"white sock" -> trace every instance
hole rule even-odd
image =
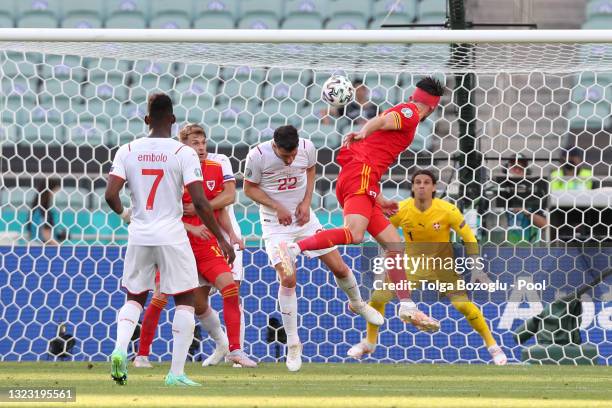
[[[216,345],[228,344],[227,336],[223,330],[218,313],[213,309],[209,306],[205,312],[197,317],[202,327],[209,335],[212,338]]]
[[[356,279],[352,271],[349,271],[349,276],[345,278],[339,278],[335,276],[334,277],[338,287],[342,289],[346,294],[349,299],[350,304],[353,306],[361,306],[363,301],[360,293]]]
[[[195,324],[194,319],[194,307],[184,305],[180,305],[176,307],[172,324],[173,340],[172,359],[170,371],[173,375],[180,375],[184,374],[184,367],[188,353],[189,348],[192,344]]]
[[[418,309],[415,303],[411,300],[402,300],[400,303],[401,307],[404,307],[410,310]]]
[[[245,316],[242,304],[240,304],[240,325],[241,323],[240,330],[240,346],[243,351],[244,349],[245,329]]]
[[[127,353],[128,346],[138,322],[143,307],[136,301],[127,301],[119,311],[117,317],[117,331],[116,344],[115,348]]]
[[[290,346],[300,343],[297,326],[298,325],[297,318],[297,303],[296,288],[286,288],[281,285],[279,288],[278,298],[282,317],[283,324],[287,337],[287,345]]]

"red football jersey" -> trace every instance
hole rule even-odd
[[[408,148],[413,141],[416,129],[419,123],[419,118],[418,111],[415,105],[409,102],[397,105],[383,112],[383,114],[392,114],[397,126],[397,130],[379,130],[374,132],[364,139],[351,144],[348,149],[345,148],[341,149],[338,159],[339,164],[344,165],[350,161],[353,160],[370,165],[375,173],[380,178],[398,158],[401,153]]]
[[[203,186],[206,198],[211,200],[220,194],[223,189],[223,174],[221,164],[217,162],[209,160],[205,160],[201,165],[203,176]],[[182,216],[182,222],[198,226],[203,224],[198,215],[192,216]],[[211,242],[194,236],[188,233],[189,240],[192,246],[210,245]],[[187,189],[185,189],[182,200],[183,204],[187,204],[192,203],[192,199]],[[215,216],[218,216],[219,210],[215,210]],[[213,237],[211,240],[216,244],[216,238]]]

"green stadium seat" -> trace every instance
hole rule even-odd
[[[11,15],[3,14],[0,13],[0,28],[10,28],[14,27],[15,24],[13,19]]]
[[[185,17],[181,15],[171,14],[167,15],[162,15],[155,17],[150,20],[150,28],[159,29],[187,29],[191,28],[191,22],[190,18]]]
[[[258,15],[246,15],[240,20],[238,24],[238,28],[245,29],[279,29],[279,21],[276,17],[265,15]]]
[[[277,20],[281,19],[283,15],[283,0],[268,0],[264,1],[254,0],[243,0],[240,5],[240,11],[242,18],[251,17],[271,17]]]
[[[365,29],[367,24],[367,20],[365,17],[353,16],[341,16],[330,18],[325,25],[326,29]]]
[[[285,15],[287,18],[292,17],[302,17],[309,16],[318,18],[321,24],[327,15],[327,4],[331,2],[323,0],[289,0],[285,2]]]
[[[380,28],[380,27],[384,20],[386,24],[408,24],[412,23],[416,15],[416,2],[409,0],[398,2],[394,0],[388,0],[382,1],[382,0],[374,3],[373,20],[369,27],[373,29]]]
[[[371,15],[370,0],[336,0],[327,2],[328,11],[328,15],[333,19],[356,20],[362,20],[367,21]]]
[[[49,13],[29,13],[18,20],[17,27],[20,28],[58,28],[58,21],[56,17]]]
[[[29,15],[48,15],[58,19],[60,16],[61,5],[59,0],[17,0],[15,3],[17,7],[17,17],[20,19]],[[3,3],[8,3],[7,1],[3,1]]]
[[[205,16],[222,17],[226,17],[232,20],[237,16],[238,3],[237,0],[199,0],[195,2],[194,15],[198,18]]]
[[[59,124],[51,124],[44,122],[30,122],[22,125],[22,137],[20,141],[28,144],[58,145],[65,143],[65,130],[63,126]]]
[[[587,2],[586,11],[586,17],[587,21],[593,17],[604,16],[608,16],[608,17],[612,16],[612,0],[592,0]]]
[[[105,194],[105,187],[100,187],[95,189],[94,189],[92,194],[88,194],[89,198],[88,203],[90,208],[95,211],[99,210],[103,211],[99,214],[108,214],[112,211],[106,202],[104,198]],[[131,206],[131,200],[129,194],[129,190],[124,187],[120,192],[120,197],[121,201],[124,206]],[[101,218],[107,218],[106,216]]]
[[[591,17],[582,25],[582,29],[610,29],[612,26],[612,16],[606,15],[596,15]]]
[[[18,143],[19,139],[19,130],[17,125],[13,124],[7,124],[3,122],[0,125],[0,145],[7,146],[12,145]]]
[[[147,23],[145,17],[138,13],[122,13],[120,14],[116,14],[107,19],[105,23],[105,28],[147,28]]]
[[[20,76],[27,78],[30,78],[37,75],[36,70],[36,65],[30,62],[22,61],[17,61],[7,58],[3,62],[3,75],[10,78]]]
[[[246,81],[251,80],[255,82],[262,82],[266,75],[266,70],[262,68],[254,68],[247,66],[239,66],[234,68],[228,67],[223,69],[220,77],[224,80],[234,79],[242,82]]]
[[[80,82],[85,78],[85,70],[82,66],[82,61],[80,57],[64,55],[64,56],[48,54],[44,56],[44,63],[40,65],[41,77],[46,78],[55,78],[61,80],[69,80],[71,79],[75,81]]]
[[[150,0],[150,14],[152,18],[164,16],[174,17],[179,16],[189,19],[193,16],[194,10],[192,0],[174,0],[170,1],[164,0]]]
[[[418,6],[417,17],[419,22],[432,20],[443,22],[446,18],[446,0],[421,0]]]
[[[89,194],[87,190],[74,187],[62,187],[59,191],[54,194],[54,206],[61,209],[65,209],[80,210],[86,207],[86,198]]]
[[[53,78],[43,80],[42,85],[40,90],[41,94],[45,93],[51,97],[58,94],[64,93],[68,95],[79,95],[80,91],[80,85],[78,82],[70,80],[68,81],[63,81]]]
[[[81,28],[83,29],[100,28],[103,26],[103,20],[98,16],[91,15],[84,13],[82,14],[75,14],[69,17],[64,18],[61,23],[61,28]]]
[[[212,14],[210,15],[203,15],[195,19],[193,27],[195,29],[231,29],[235,28],[235,22],[232,16],[226,15],[222,15]]]
[[[104,8],[106,12],[107,17],[118,15],[140,15],[143,19],[149,16],[149,0],[104,0]]]
[[[294,14],[286,18],[285,18],[281,26],[282,29],[323,29],[323,22],[322,18],[317,15],[313,14]]]
[[[15,187],[6,189],[5,194],[5,202],[9,205],[15,209],[25,209],[29,208],[37,193],[34,188],[26,187]]]
[[[300,130],[302,137],[310,139],[317,148],[321,148],[326,146],[333,149],[338,148],[340,145],[342,136],[337,132],[334,125],[326,125],[317,121],[309,120],[304,122],[304,123]]]

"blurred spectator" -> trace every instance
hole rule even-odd
[[[331,124],[330,115],[337,118],[346,117],[355,125],[363,125],[367,120],[376,116],[378,112],[378,107],[369,101],[369,90],[365,84],[360,80],[356,80],[352,82],[355,89],[355,96],[354,100],[343,108],[329,108],[329,117],[325,109],[321,112],[323,124]]]
[[[532,243],[541,240],[541,230],[547,226],[547,219],[544,211],[540,208],[516,208],[509,208],[505,215],[507,226],[507,241],[514,244],[521,243]],[[522,154],[517,153],[516,157],[507,163],[508,178],[512,180],[528,178],[529,174],[529,161]]]
[[[30,239],[34,241],[38,240],[45,244],[52,245],[58,245],[59,242],[65,239],[65,231],[59,231],[56,226],[57,222],[53,209],[53,196],[60,188],[60,180],[54,179],[44,179],[39,181],[36,186],[37,194],[30,204],[31,210],[31,217],[27,228],[30,235]]]
[[[560,168],[551,173],[551,191],[583,191],[592,189],[593,184],[592,179],[592,171],[589,167],[583,160],[584,153],[581,148],[575,147],[567,152],[563,151],[561,155],[561,160],[563,164]]]

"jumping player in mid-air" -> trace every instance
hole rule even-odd
[[[436,110],[445,89],[439,81],[431,77],[425,77],[416,84],[416,89],[408,102],[397,105],[387,110],[377,117],[368,120],[360,131],[348,134],[337,157],[337,161],[341,168],[337,181],[336,194],[344,214],[344,227],[321,231],[296,243],[280,242],[277,249],[284,268],[293,268],[295,256],[304,251],[322,250],[337,245],[357,244],[362,242],[366,231],[382,245],[385,250],[385,256],[394,259],[403,255],[404,251],[400,236],[385,215],[397,211],[397,203],[383,198],[380,194],[380,180],[403,151],[409,147],[413,140],[417,126]],[[388,279],[397,285],[396,295],[400,302],[399,317],[403,320],[411,323],[421,330],[435,331],[439,329],[439,323],[419,310],[411,299],[409,290],[405,283],[405,273],[402,266],[394,262],[384,263],[391,266],[387,271]]]

